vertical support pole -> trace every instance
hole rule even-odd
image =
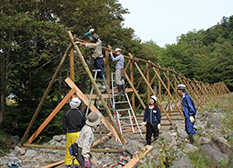
[[[70,78],[74,83],[74,51],[73,46],[70,51]]]
[[[134,81],[133,68],[133,61],[131,61],[130,64],[130,78],[132,85],[134,85]],[[134,112],[136,113],[135,108],[135,94],[133,91],[132,95],[131,99],[132,97],[132,105],[131,103]]]
[[[106,72],[106,77],[108,86],[111,86],[110,81],[110,74],[109,59],[109,51],[107,50],[105,50],[105,58],[104,65]],[[110,87],[109,88],[110,90]]]
[[[149,70],[149,65],[150,64],[146,63],[147,75],[146,74],[148,83],[150,83]],[[150,90],[151,89],[147,88],[148,96],[148,103],[150,100]]]
[[[170,93],[170,88],[169,75],[169,71],[167,71],[167,77],[168,91],[171,96],[173,95]],[[171,114],[171,109],[170,104],[171,106],[171,99],[169,95],[168,98],[168,111],[170,116]],[[175,102],[174,101],[174,103],[175,103]]]

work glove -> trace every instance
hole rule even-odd
[[[84,167],[87,168],[91,167],[90,166],[90,161],[85,161],[84,163]]]
[[[143,128],[146,124],[146,122],[142,122],[141,125]]]
[[[193,123],[194,121],[194,117],[192,116],[190,116],[190,122]]]
[[[162,125],[158,124],[158,128],[160,131],[161,126]]]
[[[94,32],[94,29],[93,28],[88,31],[90,32]]]
[[[75,44],[80,45],[80,41],[76,41]]]

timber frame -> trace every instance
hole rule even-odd
[[[176,90],[178,84],[185,84],[187,88],[186,90],[193,100],[197,109],[202,108],[209,99],[214,100],[217,98],[221,98],[222,95],[228,94],[231,92],[223,82],[211,84],[202,82],[195,79],[190,79],[178,73],[174,69],[168,68],[162,68],[159,64],[155,64],[149,60],[138,58],[129,53],[129,56],[124,55],[125,60],[128,60],[124,70],[125,70],[125,78],[131,88],[126,89],[131,93],[130,100],[135,114],[139,117],[138,112],[146,108],[145,101],[149,102],[150,95],[156,95],[158,99],[157,101],[160,108],[161,109],[162,119],[169,122],[161,125],[174,125],[173,120],[184,120],[181,106],[181,99]],[[74,83],[74,48],[77,52],[77,54],[90,80],[94,87],[99,98],[103,105],[108,116],[108,119],[103,117],[101,121],[108,129],[110,131],[107,136],[101,138],[103,140],[107,139],[109,135],[114,135],[118,141],[122,144],[126,143],[117,125],[107,104],[104,99],[104,95],[102,95],[94,80],[91,72],[83,57],[79,48],[74,42],[75,36],[68,30],[68,35],[70,39],[70,43],[67,48],[41,100],[23,136],[19,145],[22,146],[42,106],[57,75],[69,53],[70,53],[70,77],[65,80],[69,87],[71,88],[69,92],[36,131],[28,140],[25,145],[31,144],[33,141],[48,124],[59,111],[75,93],[87,106],[88,102],[88,96],[83,93]],[[111,49],[106,47],[102,47],[105,52],[105,67],[107,82],[110,87],[109,51],[110,53]],[[135,66],[140,75],[140,79],[137,79],[137,85],[135,85],[134,73],[133,69]],[[141,85],[148,88],[145,93],[141,93],[139,89]],[[98,112],[100,111],[91,103],[90,110]],[[95,146],[102,141],[98,140],[92,145]],[[144,70],[140,69],[140,65],[146,65]],[[174,118],[171,116],[179,114],[180,118]],[[123,130],[123,132],[132,132],[132,128],[127,130]],[[139,102],[136,106],[136,97]],[[156,90],[152,87],[157,86]],[[83,41],[80,38],[76,40]]]

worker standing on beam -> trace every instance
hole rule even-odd
[[[89,168],[91,167],[90,158],[90,152],[92,144],[94,141],[94,139],[93,128],[99,125],[100,122],[102,117],[101,113],[97,112],[91,112],[87,117],[86,125],[82,128],[80,135],[76,142],[78,146],[78,154],[75,156],[76,158],[79,162],[82,168]]]
[[[125,93],[125,89],[124,72],[124,57],[121,53],[121,49],[120,48],[116,48],[115,50],[115,54],[118,56],[114,57],[112,51],[110,53],[112,60],[113,61],[117,61],[115,68],[115,77],[118,90],[118,93],[116,94],[120,95],[122,94],[121,92],[122,90],[124,95]]]
[[[144,117],[143,121],[141,125],[144,126],[146,125],[146,137],[147,145],[151,145],[151,139],[153,133],[154,140],[157,140],[159,136],[159,131],[161,127],[161,117],[160,110],[156,103],[157,101],[157,97],[153,95],[150,98],[149,104],[146,108],[145,110]]]
[[[103,74],[105,77],[104,68],[104,64],[102,50],[102,42],[99,38],[99,36],[95,33],[94,29],[92,29],[87,33],[86,34],[90,33],[92,36],[88,39],[90,39],[91,43],[88,43],[76,41],[76,44],[79,44],[86,47],[94,49],[92,51],[92,57],[94,60],[94,65],[95,69],[99,69],[101,70],[102,74],[99,72],[97,74],[97,78],[102,79],[103,79],[102,73]]]
[[[85,124],[86,118],[84,113],[80,110],[77,108],[80,106],[81,102],[81,100],[77,97],[72,98],[72,99],[69,104],[70,104],[71,109],[65,112],[63,116],[63,132],[67,133],[66,134],[66,149],[65,160],[65,164],[67,168],[70,168],[73,162],[73,157],[74,156],[70,155],[69,148],[71,145],[75,143],[79,136],[80,132],[82,128]],[[79,163],[75,158],[74,162],[75,168],[79,168]]]
[[[194,103],[190,96],[189,96],[187,92],[185,92],[186,88],[185,85],[181,84],[180,83],[177,87],[178,94],[184,99],[182,99],[183,113],[185,117],[185,128],[186,132],[189,136],[190,142],[192,143],[196,142],[195,141],[198,137],[194,129],[195,120],[196,110]]]

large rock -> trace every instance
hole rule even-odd
[[[213,147],[221,151],[221,152],[226,154],[230,157],[232,157],[233,153],[233,147],[229,145],[225,139],[221,137],[214,137],[211,139],[211,143],[212,147]]]
[[[229,161],[229,159],[227,155],[220,152],[212,147],[208,144],[205,144],[207,145],[203,145],[201,148],[201,151],[203,155],[207,156],[208,159],[214,162],[216,166],[218,166],[220,162],[221,163],[228,163]]]
[[[211,118],[207,121],[211,124],[214,125],[218,128],[222,128],[222,124],[220,123],[219,119],[215,118]]]
[[[123,150],[127,151],[129,154],[134,155],[134,153],[141,149],[143,149],[144,145],[139,143],[135,140],[131,140],[127,142],[123,148]]]
[[[173,138],[171,134],[166,132],[161,132],[163,133],[159,136],[164,137],[164,141],[171,145],[171,146],[176,145],[176,141],[175,138]],[[176,136],[175,134],[174,136]]]
[[[22,155],[24,155],[26,151],[25,148],[20,148],[19,146],[15,146],[15,149],[18,154],[18,152]]]
[[[183,155],[185,156],[175,159],[175,162],[174,160],[173,165],[169,168],[194,168],[194,166],[191,162],[191,161],[187,155]]]
[[[198,148],[197,147],[193,145],[188,143],[188,145],[187,143],[184,150],[183,150],[185,153],[194,152],[198,150]]]
[[[61,137],[63,136],[58,135],[54,135],[56,136],[53,136],[53,140],[60,142],[63,138]]]
[[[25,154],[25,156],[31,156],[32,157],[37,155],[37,151],[29,149],[28,149]]]
[[[188,133],[187,135],[186,131],[180,131],[179,133],[178,131],[179,137],[182,137],[180,138],[184,139],[188,138]]]
[[[201,145],[205,144],[209,144],[211,141],[211,139],[204,137],[200,137],[199,140],[200,144],[203,144]]]

